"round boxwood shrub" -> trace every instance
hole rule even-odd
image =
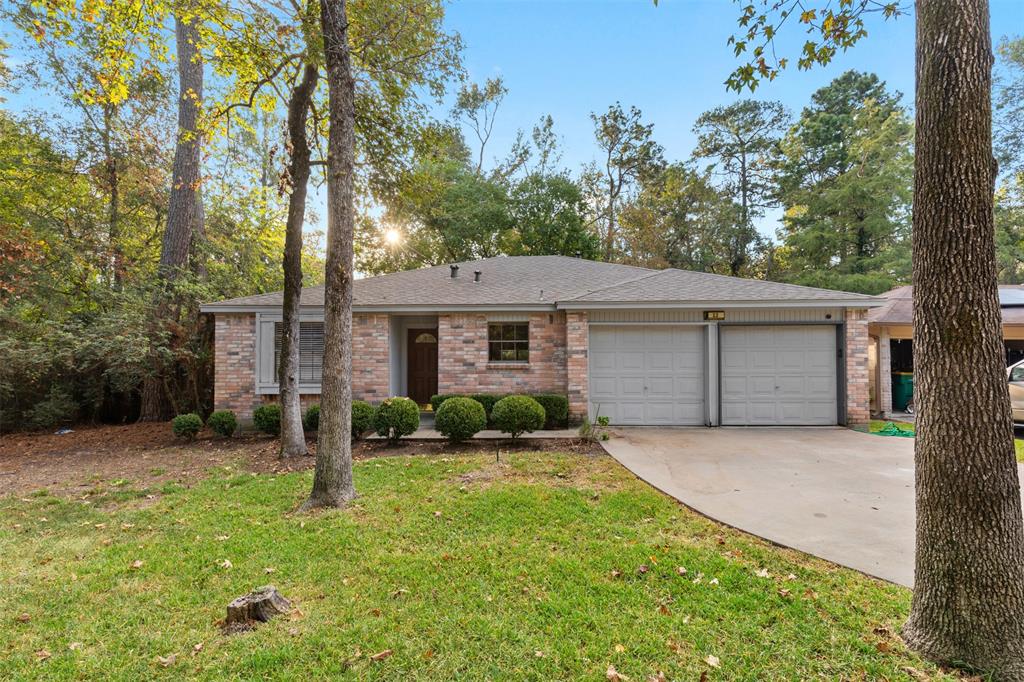
[[[452,397],[445,400],[439,407],[435,416],[435,428],[452,442],[459,442],[470,438],[486,427],[487,419],[484,407],[476,400],[466,397]]]
[[[281,416],[281,409],[279,404],[273,403],[268,403],[256,408],[253,414],[253,423],[256,428],[262,432],[276,436],[280,434]]]
[[[237,428],[237,420],[234,412],[227,410],[221,410],[212,412],[207,421],[207,426],[218,435],[225,437],[231,437]]]
[[[546,416],[544,409],[536,400],[527,396],[507,396],[495,403],[491,414],[491,418],[495,426],[502,432],[510,434],[513,439],[517,438],[523,433],[532,432],[543,427],[545,422]]]
[[[415,401],[405,397],[393,397],[384,400],[374,412],[373,425],[376,433],[392,442],[396,442],[402,437],[413,433],[419,428],[419,407]]]
[[[320,408],[318,404],[311,404],[306,410],[303,416],[303,427],[306,432],[312,432],[318,430],[320,412]]]
[[[175,436],[185,438],[188,440],[194,439],[203,426],[202,420],[198,414],[192,413],[186,413],[174,417],[172,421],[172,429]]]
[[[352,439],[360,439],[366,432],[374,428],[374,409],[368,402],[360,400],[352,400]],[[417,413],[417,429],[418,427],[418,411]]]

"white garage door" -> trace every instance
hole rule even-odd
[[[837,423],[836,332],[834,326],[722,326],[720,335],[721,371],[721,421],[723,425],[829,425]]]
[[[703,327],[665,326],[593,326],[590,331],[589,348],[589,390],[592,416],[607,416],[612,424],[653,425],[699,425],[705,423],[705,331]]]

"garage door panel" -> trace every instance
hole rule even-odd
[[[614,424],[693,425],[705,423],[705,328],[698,327],[651,326],[629,327],[592,327],[590,333],[590,348],[601,360],[590,365],[591,415],[596,416],[598,408]]]
[[[721,333],[722,360],[721,369],[722,423],[726,425],[767,425],[776,424],[799,425],[835,424],[837,420],[836,333],[834,326],[781,326],[723,327]]]

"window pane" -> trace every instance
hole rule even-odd
[[[528,326],[529,325],[525,324],[514,325],[515,337],[516,340],[524,341],[528,341]]]
[[[491,361],[496,361],[500,360],[500,344],[493,342],[489,343],[489,354],[488,359]]]
[[[507,346],[503,346],[501,353],[501,361],[512,361],[516,360],[514,348],[509,345],[505,345]]]
[[[517,351],[517,360],[525,362],[529,362],[529,352],[527,346],[520,346]]]

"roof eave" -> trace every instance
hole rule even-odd
[[[498,304],[436,305],[405,305],[401,304],[389,305],[353,305],[353,313],[414,313],[487,312],[550,312],[557,309],[555,303],[538,303],[536,304]],[[281,312],[282,305],[224,305],[215,303],[200,305],[200,313],[240,313]],[[303,305],[299,308],[304,311],[323,310],[324,305]]]
[[[777,308],[793,307],[798,308],[871,308],[883,306],[886,301],[868,298],[862,299],[783,300],[695,301],[669,301],[647,302],[636,301],[624,302],[607,302],[569,301],[557,303],[557,309],[562,310],[615,309],[731,309],[756,307]]]

